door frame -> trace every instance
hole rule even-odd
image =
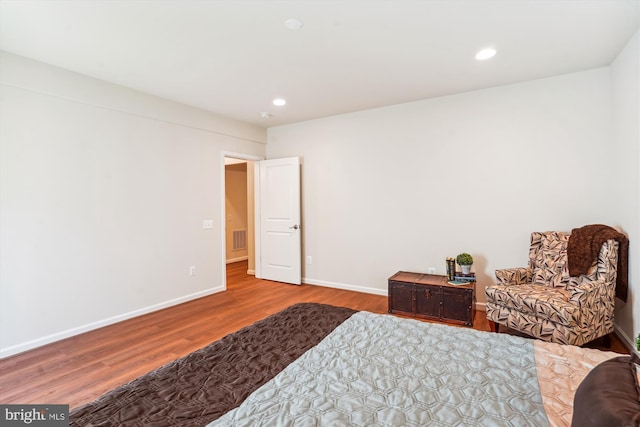
[[[256,162],[255,164],[261,160],[265,160],[265,156],[258,156],[226,151],[222,151],[220,160],[221,164],[221,215],[220,219],[221,253],[221,283],[223,290],[227,290],[226,265],[226,191],[225,158],[232,158]],[[259,251],[258,242],[255,236],[254,237],[255,245],[256,278],[258,275],[258,267]],[[259,201],[254,188],[254,201],[255,211],[259,213]],[[254,235],[257,235],[259,234],[259,229],[255,223],[254,228]]]

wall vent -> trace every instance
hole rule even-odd
[[[248,230],[245,229],[241,230],[234,230],[233,233],[233,244],[232,249],[235,250],[243,250],[247,248],[247,231]]]

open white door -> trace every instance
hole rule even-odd
[[[267,160],[258,162],[259,174],[259,241],[260,259],[259,264],[260,278],[294,284],[301,285],[301,241],[300,208],[300,163],[298,157]]]

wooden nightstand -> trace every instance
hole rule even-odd
[[[395,313],[428,319],[461,324],[472,327],[475,310],[475,281],[464,285],[452,285],[448,283],[446,276],[400,271],[388,279],[388,291],[389,313]]]

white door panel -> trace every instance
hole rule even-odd
[[[301,284],[301,240],[300,217],[300,167],[299,158],[290,158],[267,160],[259,162],[260,176],[259,188],[260,194],[260,263],[261,277],[265,279],[295,284]]]

